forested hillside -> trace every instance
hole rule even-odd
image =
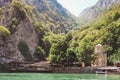
[[[57,41],[53,42],[50,50],[49,61],[54,63],[63,64],[66,62],[71,63],[75,61],[81,62],[85,62],[89,66],[92,60],[93,62],[96,57],[94,51],[94,47],[98,44],[102,44],[104,47],[104,54],[107,54],[108,58],[108,62],[115,62],[120,60],[120,5],[117,5],[110,9],[105,13],[94,23],[93,24],[87,25],[83,27],[78,31],[71,31],[64,37],[58,37]]]

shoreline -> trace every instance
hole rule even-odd
[[[64,74],[99,74],[101,73],[96,73],[97,69],[96,68],[88,67],[67,67],[63,68],[57,67],[58,68],[54,68],[54,70],[12,70],[4,71],[0,71],[0,73],[54,73],[59,74],[57,73]],[[107,71],[107,73],[102,73],[105,74],[120,74],[120,72],[112,71]]]

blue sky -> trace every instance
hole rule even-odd
[[[80,12],[82,12],[85,8],[95,5],[98,0],[57,0],[61,5],[62,3],[62,6],[66,8],[68,10],[73,14],[76,16],[79,16]]]

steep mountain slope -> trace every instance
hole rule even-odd
[[[113,5],[118,4],[120,3],[120,0],[100,0],[96,3],[97,4],[93,6],[86,9],[81,13],[80,12],[80,16],[79,19],[80,17],[80,21],[81,23],[88,22],[89,22],[96,19],[104,12],[112,7]]]
[[[12,0],[8,0],[6,1],[4,0],[2,7],[0,7],[0,27],[4,26],[2,27],[6,28],[10,33],[10,36],[6,38],[1,31],[3,30],[1,27],[0,36],[0,60],[2,55],[2,57],[5,57],[10,58],[14,60],[22,61],[26,60],[28,61],[33,60],[33,56],[34,54],[39,41],[38,40],[38,34],[36,30],[37,28],[38,27],[34,25],[35,21],[33,15],[32,17],[32,13],[31,11],[27,6],[29,5],[24,5],[22,2],[15,0],[12,1],[12,4],[11,1]]]
[[[28,4],[30,4],[35,7],[35,10],[33,12],[40,21],[42,22],[44,26],[48,27],[49,29],[55,33],[61,33],[61,32],[65,33],[69,30],[70,30],[77,25],[76,20],[75,22],[75,17],[72,15],[64,8],[56,1],[58,0],[23,0]]]

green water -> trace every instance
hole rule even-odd
[[[35,73],[0,73],[0,80],[120,80],[120,75],[110,75],[100,74],[102,75],[98,74],[100,75],[92,74],[49,74]]]

